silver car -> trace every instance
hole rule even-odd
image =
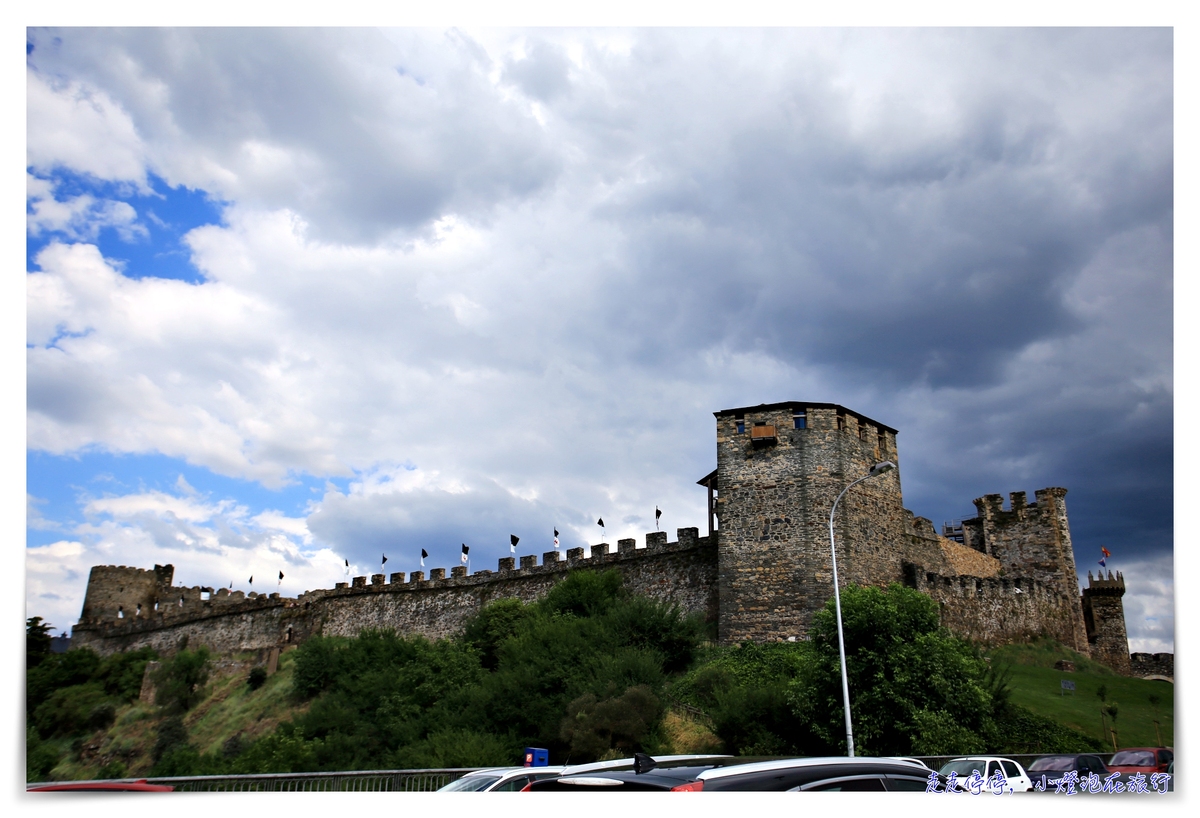
[[[439,789],[438,792],[519,791],[533,781],[558,776],[564,768],[560,766],[522,767],[489,768],[473,771]]]

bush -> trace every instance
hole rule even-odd
[[[112,760],[101,767],[97,773],[97,778],[104,780],[125,778],[127,772],[127,768],[125,764],[118,760]]]
[[[158,729],[155,743],[151,752],[152,759],[156,764],[170,752],[175,749],[188,743],[188,735],[181,716],[175,715],[167,718],[161,723]]]
[[[102,687],[96,682],[61,688],[50,695],[48,699],[40,704],[34,712],[31,721],[42,738],[78,735],[111,724],[111,716],[115,715],[115,709]]]
[[[249,673],[248,680],[248,687],[253,691],[260,689],[265,683],[268,677],[266,669],[262,667],[253,667]]]
[[[210,656],[208,649],[202,646],[195,651],[180,649],[172,659],[165,660],[152,676],[156,689],[156,703],[171,712],[186,712],[203,698],[204,694],[203,688],[208,678],[208,663]]]

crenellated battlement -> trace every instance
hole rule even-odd
[[[1088,583],[1084,593],[1092,595],[1100,594],[1109,595],[1123,596],[1125,592],[1125,586],[1123,575],[1119,571],[1115,574],[1110,570],[1105,578],[1105,572],[1101,570],[1099,578],[1094,578],[1090,570],[1087,577]]]
[[[447,577],[444,567],[421,571],[355,577],[332,588],[308,590],[295,598],[196,586],[172,586],[173,566],[157,566],[155,571],[108,566],[94,567],[85,598],[86,615],[75,628],[77,643],[105,653],[148,644],[169,653],[184,634],[192,644],[208,644],[218,651],[259,649],[298,642],[316,633],[351,635],[366,627],[392,627],[398,631],[436,637],[451,634],[473,613],[493,598],[516,597],[532,602],[572,570],[614,568],[622,572],[631,588],[711,618],[716,616],[716,537],[699,537],[696,527],[677,530],[677,541],[669,543],[665,532],[649,533],[642,548],[632,539],[621,539],[615,548],[606,542],[591,547],[545,552],[539,565],[537,555],[523,555],[517,568],[512,557],[500,558],[496,571],[481,570],[467,575],[467,566],[455,566]],[[153,600],[135,615],[124,614],[131,591],[138,599]]]

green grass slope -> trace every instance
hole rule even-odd
[[[987,655],[995,667],[1006,665],[1011,669],[1011,701],[1033,712],[1105,742],[1105,746],[1111,748],[1113,740],[1102,729],[1100,687],[1106,688],[1106,703],[1117,705],[1116,731],[1118,747],[1161,746],[1174,746],[1174,684],[1123,677],[1108,668],[1061,645],[1046,640],[1033,643],[1007,646],[989,651]],[[1075,672],[1055,671],[1054,664],[1062,658],[1075,663]],[[1064,691],[1060,685],[1063,680],[1074,681],[1076,691]],[[1159,700],[1157,706],[1150,702],[1153,695]],[[1112,719],[1105,716],[1105,721],[1113,727]]]
[[[292,696],[294,651],[281,654],[278,669],[259,690],[251,691],[247,683],[248,669],[242,667],[223,672],[217,667],[211,675],[204,699],[184,717],[189,743],[202,754],[250,742],[275,730],[279,723],[307,709],[307,705],[297,705]],[[160,708],[135,702],[121,709],[111,727],[80,740],[60,741],[53,745],[63,756],[48,777],[52,780],[86,780],[106,778],[149,776],[153,765],[152,753],[163,718]]]

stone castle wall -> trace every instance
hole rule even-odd
[[[1154,677],[1174,681],[1174,653],[1132,653],[1130,657],[1130,666],[1131,675],[1141,678]]]
[[[564,560],[555,550],[544,554],[541,566],[536,556],[522,557],[518,568],[512,558],[500,559],[497,572],[479,571],[468,576],[464,567],[455,567],[448,579],[443,568],[432,569],[428,580],[422,572],[392,574],[388,583],[382,573],[327,589],[309,591],[293,599],[274,594],[264,595],[169,586],[173,566],[156,567],[159,576],[166,575],[168,583],[144,598],[160,602],[156,612],[143,604],[144,616],[118,617],[125,598],[111,588],[136,587],[139,594],[146,594],[143,578],[156,572],[97,565],[90,575],[85,607],[89,614],[74,627],[75,646],[92,648],[103,655],[148,645],[169,656],[185,636],[190,647],[204,645],[219,653],[256,651],[299,643],[315,634],[353,636],[364,628],[380,628],[437,639],[460,631],[469,617],[493,600],[510,597],[532,602],[572,571],[616,568],[630,591],[678,606],[684,611],[715,620],[718,612],[716,538],[699,537],[696,528],[678,529],[676,543],[667,543],[665,531],[648,534],[645,548],[637,548],[633,539],[593,546],[587,558],[582,548],[569,549]]]

